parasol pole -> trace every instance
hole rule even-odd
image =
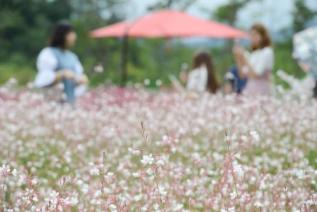
[[[121,85],[123,88],[126,84],[128,75],[127,65],[128,63],[128,59],[129,43],[129,39],[128,35],[124,35],[122,39],[122,44],[121,61]]]

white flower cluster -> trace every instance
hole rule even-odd
[[[142,89],[108,87],[91,90],[72,107],[51,102],[41,94],[22,90],[13,90],[8,86],[0,90],[0,211],[195,211],[316,211],[317,163],[317,102],[287,94],[282,97],[254,97],[210,95],[206,94],[198,95],[165,91],[149,91]],[[146,80],[145,85],[151,85],[150,81]]]

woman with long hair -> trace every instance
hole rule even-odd
[[[207,53],[203,52],[196,55],[193,60],[193,68],[188,75],[187,84],[186,86],[188,90],[199,92],[202,92],[207,91],[211,93],[215,93],[219,90],[219,85],[217,80],[215,74],[214,66],[210,55]]]
[[[256,24],[251,27],[250,37],[251,39],[251,53],[246,52],[243,48],[239,46],[235,46],[233,50],[234,56],[238,67],[240,78],[247,78],[248,80],[247,84],[242,94],[251,95],[270,95],[271,91],[271,75],[274,65],[274,52],[272,46],[271,39],[269,35],[268,30],[261,24]]]
[[[88,78],[84,75],[83,68],[76,54],[69,50],[75,45],[77,36],[73,28],[70,24],[64,22],[58,24],[55,28],[50,40],[49,46],[43,49],[40,53],[37,60],[37,66],[38,72],[34,83],[36,87],[43,88],[50,88],[58,84],[62,83],[67,102],[71,103],[75,102],[76,91],[79,87],[88,83]]]

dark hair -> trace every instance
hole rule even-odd
[[[67,34],[74,31],[73,26],[66,22],[61,22],[56,25],[54,30],[50,39],[50,46],[52,47],[56,47],[65,49],[66,47],[66,38]]]
[[[208,53],[203,52],[198,54],[194,57],[193,64],[193,69],[201,67],[202,65],[206,66],[208,72],[207,89],[208,91],[212,93],[216,93],[219,87],[219,85],[215,75],[214,66],[211,57]]]
[[[252,26],[251,29],[252,30],[258,33],[261,37],[261,42],[259,46],[252,46],[252,50],[254,51],[258,49],[262,49],[266,47],[268,47],[272,45],[270,36],[268,32],[268,31],[264,25],[257,23]]]

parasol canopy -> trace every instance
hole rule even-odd
[[[200,37],[223,38],[233,39],[240,38],[246,38],[248,35],[244,32],[229,26],[212,21],[209,21],[198,18],[185,13],[171,10],[164,10],[149,14],[134,21],[121,22],[108,26],[97,29],[91,32],[91,36],[95,38],[112,37],[124,37],[153,38],[162,37],[166,38],[179,37]]]

